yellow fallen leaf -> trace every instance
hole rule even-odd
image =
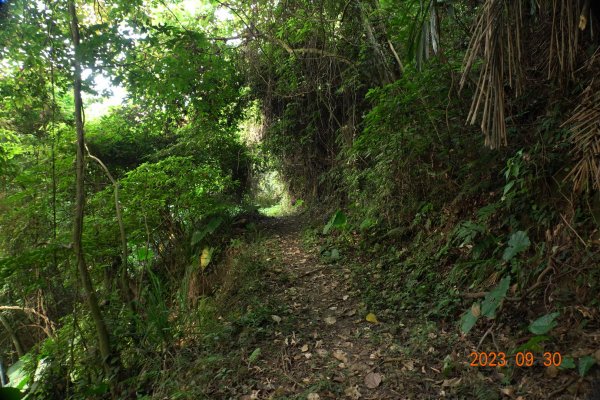
[[[212,257],[214,249],[206,247],[203,250],[200,257],[200,265],[203,271],[210,263],[212,258]]]
[[[371,313],[368,313],[365,319],[369,322],[375,324],[379,323],[379,322],[375,314]]]

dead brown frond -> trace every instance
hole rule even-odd
[[[465,84],[468,76],[478,60],[481,56],[482,63],[474,97],[467,120],[470,124],[474,124],[479,116],[481,121],[481,129],[485,136],[485,145],[492,148],[496,148],[507,144],[505,113],[505,84],[511,87],[517,96],[521,93],[523,72],[522,67],[522,27],[523,1],[486,0],[477,19],[475,27],[464,62],[464,72],[460,84],[462,88]]]
[[[581,96],[581,100],[571,116],[562,126],[568,126],[572,134],[571,139],[573,146],[572,153],[575,158],[575,165],[567,177],[573,180],[575,191],[587,190],[591,188],[596,190],[600,190],[600,79],[593,79],[589,86],[585,89]],[[590,69],[600,71],[600,52],[589,63]]]
[[[552,20],[548,64],[548,79],[557,79],[561,81],[574,78],[574,74],[577,63],[577,53],[579,42],[579,37],[580,31],[578,27],[581,10],[581,6],[579,1],[552,0],[552,7],[550,11]]]

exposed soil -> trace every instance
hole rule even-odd
[[[391,379],[401,369],[394,363],[401,362],[384,356],[386,332],[381,324],[369,322],[358,312],[361,308],[350,284],[350,271],[342,264],[323,264],[316,249],[305,249],[301,242],[300,219],[290,217],[276,219],[268,223],[267,230],[268,234],[267,245],[272,251],[273,258],[271,265],[275,284],[273,296],[285,306],[288,314],[271,316],[275,321],[285,327],[290,319],[294,325],[286,335],[287,329],[273,332],[268,349],[264,348],[262,359],[255,368],[254,378],[259,382],[246,398],[280,398],[298,395],[308,399],[329,398],[339,398],[340,387],[347,398],[379,399],[384,398],[402,398],[402,394],[383,382]],[[374,335],[384,343],[374,343]]]

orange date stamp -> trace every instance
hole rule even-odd
[[[545,352],[540,356],[536,356],[534,353],[527,351],[508,355],[503,352],[474,352],[469,355],[471,367],[505,367],[509,366],[526,367],[540,366],[547,367],[559,367],[562,362],[562,356],[560,352]]]

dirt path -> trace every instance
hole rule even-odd
[[[285,311],[280,315],[272,315],[273,319],[281,329],[273,332],[263,344],[260,360],[253,368],[253,377],[256,383],[245,399],[332,399],[336,398],[361,399],[400,399],[412,397],[404,395],[397,390],[404,384],[411,382],[410,372],[416,367],[406,359],[395,357],[391,354],[394,350],[393,337],[383,324],[366,321],[367,312],[359,302],[357,294],[352,291],[350,283],[350,270],[343,264],[324,264],[315,246],[303,246],[299,219],[290,217],[273,220],[267,224],[266,245],[272,252],[272,257],[269,261],[269,274],[274,291],[272,295]],[[412,382],[418,386],[425,385],[421,382]]]
[[[495,337],[489,334],[460,336],[455,325],[413,314],[413,319],[380,311],[379,320],[368,321],[371,311],[361,301],[362,295],[352,288],[352,280],[358,277],[356,268],[361,268],[345,253],[336,263],[328,263],[320,254],[320,244],[313,240],[303,241],[304,221],[299,217],[265,219],[260,225],[260,250],[257,258],[266,268],[261,274],[263,292],[260,297],[271,310],[277,310],[270,318],[264,329],[254,335],[255,340],[244,346],[242,360],[248,367],[244,376],[232,383],[235,393],[244,395],[227,398],[256,399],[398,399],[471,399],[486,400],[515,399],[589,399],[584,393],[590,386],[573,372],[549,373],[548,368],[475,368],[469,366],[468,357],[471,351],[492,351],[498,347],[508,349],[515,347],[514,334],[508,325],[497,326]]]

